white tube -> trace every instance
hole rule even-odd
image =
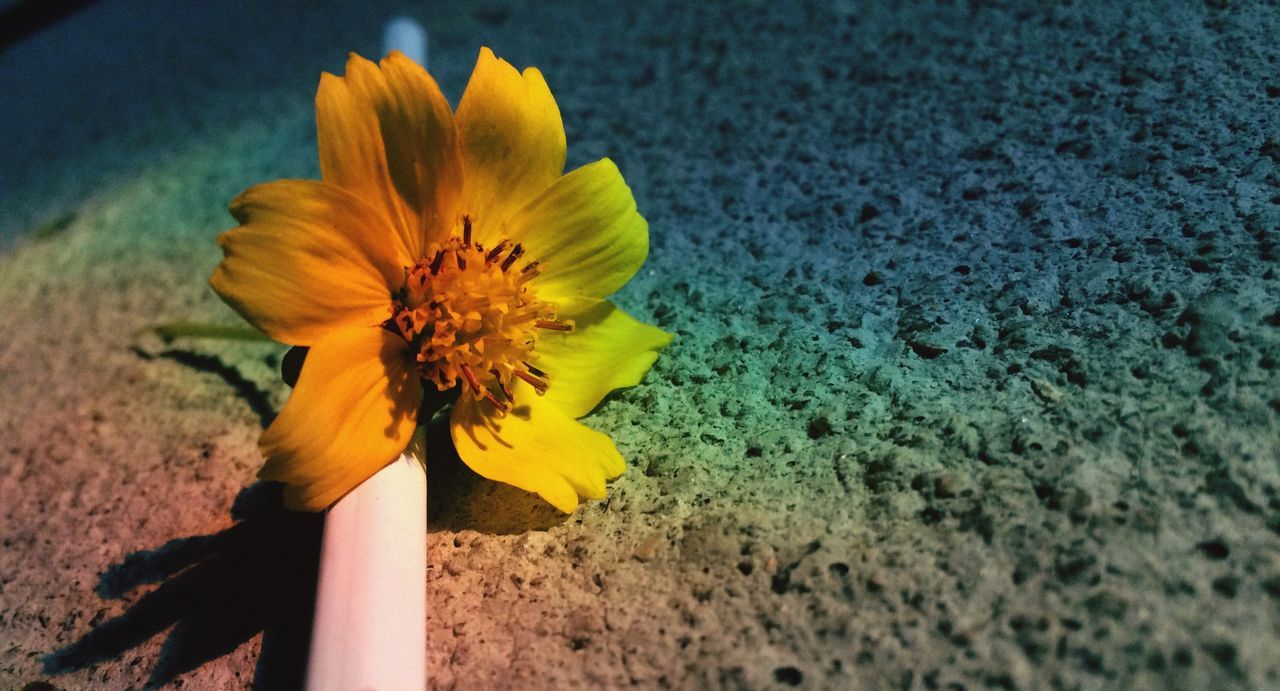
[[[421,460],[425,455],[421,428],[408,451],[330,507],[325,520],[307,683],[310,691],[353,691],[373,688],[382,691],[421,691],[426,688],[426,479]]]
[[[408,17],[400,16],[389,20],[385,26],[383,39],[384,51],[398,50],[426,69],[428,53],[428,42],[426,30],[416,21]]]

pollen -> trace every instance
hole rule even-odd
[[[463,216],[460,233],[430,247],[425,257],[404,270],[404,285],[393,298],[392,316],[385,326],[403,336],[414,348],[421,378],[443,392],[461,385],[464,395],[489,402],[499,413],[505,413],[514,401],[511,386],[516,378],[529,384],[539,396],[550,387],[550,376],[530,363],[536,361],[539,331],[572,331],[574,322],[557,318],[556,304],[538,299],[534,283],[542,268],[537,260],[520,265],[525,252],[521,244],[504,239],[490,249],[472,241],[471,218]]]

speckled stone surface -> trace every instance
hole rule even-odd
[[[566,519],[530,495],[477,478],[441,443],[430,455],[429,653],[433,688],[1274,688],[1280,685],[1280,75],[1280,13],[1263,2],[1176,2],[1126,5],[1098,2],[599,4],[530,3],[341,5],[321,12],[303,3],[227,3],[173,10],[164,2],[103,2],[0,54],[0,122],[6,123],[0,171],[0,305],[0,686],[291,688],[304,658],[319,521],[281,511],[274,488],[254,485],[256,435],[285,398],[277,347],[196,342],[157,343],[137,334],[156,321],[232,319],[205,285],[228,200],[246,185],[278,177],[317,177],[311,103],[318,71],[340,69],[347,49],[375,55],[383,19],[404,10],[429,26],[433,72],[456,101],[480,45],[545,73],[565,116],[571,167],[608,155],[620,165],[653,229],[651,259],[617,302],[678,336],[642,386],[615,395],[586,421],[613,435],[631,467],[609,493]]]

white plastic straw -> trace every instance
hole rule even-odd
[[[375,688],[381,691],[420,690],[426,687],[426,547],[426,478],[422,463],[422,437],[420,431],[409,450],[336,503],[326,514],[307,685],[313,691],[349,691]]]
[[[427,33],[420,23],[410,18],[401,16],[394,18],[387,22],[384,29],[384,52],[398,50],[425,68],[427,67],[428,47]]]

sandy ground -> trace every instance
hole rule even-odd
[[[0,472],[0,688],[294,687],[303,661],[320,522],[280,510],[277,488],[254,484],[257,436],[288,394],[278,378],[278,347],[154,340],[138,334],[157,321],[233,319],[206,286],[228,200],[246,185],[274,178],[317,176],[311,102],[319,70],[340,68],[348,49],[375,54],[384,18],[405,8],[431,27],[433,71],[456,99],[481,44],[545,72],[565,116],[572,167],[607,154],[619,163],[653,228],[651,261],[617,301],[679,336],[642,386],[615,396],[587,420],[615,437],[631,468],[601,500],[565,519],[530,495],[477,478],[441,443],[430,451],[429,637],[434,688],[1275,688],[1280,686],[1280,200],[1280,14],[1258,2],[1185,2],[1109,10],[1111,3],[776,3],[582,5],[519,3],[341,6],[320,13],[299,3],[217,3],[175,11],[156,0],[104,2],[0,54],[0,121],[5,123],[0,190]]]

